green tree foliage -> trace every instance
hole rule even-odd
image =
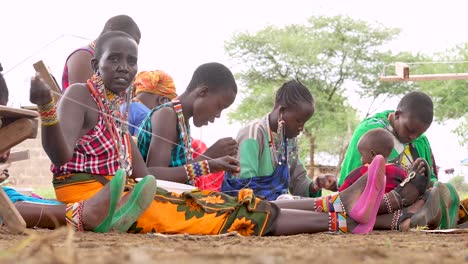
[[[458,175],[460,176],[455,176],[448,181],[450,183],[454,186],[457,191],[464,194],[468,193],[468,183],[466,183],[463,175]]]
[[[433,98],[435,106],[435,116],[437,121],[442,122],[449,120],[458,120],[458,126],[452,131],[459,136],[460,143],[468,147],[468,82],[465,80],[451,80],[449,81],[430,81],[417,83],[421,90],[427,93]],[[422,74],[431,73],[436,73],[440,74],[447,73],[468,73],[468,47],[468,43],[458,45],[443,52],[434,54],[433,59],[436,63],[431,63],[416,65],[415,71]]]
[[[316,100],[316,112],[313,117],[306,125],[300,144],[309,148],[303,148],[302,157],[310,159],[310,165],[314,165],[314,156],[316,152],[324,152],[334,155],[340,155],[345,149],[349,137],[358,122],[355,109],[345,96],[344,91],[350,83],[362,87],[362,92],[372,96],[395,90],[397,86],[402,93],[406,84],[393,84],[390,90],[390,84],[379,84],[378,78],[384,65],[400,57],[413,58],[410,54],[393,54],[389,51],[384,51],[383,45],[392,40],[400,33],[399,29],[385,27],[379,24],[372,24],[345,16],[329,17],[321,16],[310,18],[306,24],[281,27],[269,26],[255,33],[238,33],[225,43],[225,49],[228,55],[241,65],[241,69],[237,76],[242,88],[242,100],[239,106],[229,114],[230,120],[244,123],[264,115],[272,109],[275,90],[284,82],[294,78],[299,80],[309,87]]]
[[[383,82],[369,85],[364,87],[361,91],[361,95],[376,98],[380,96],[390,96],[401,95],[410,90],[418,89],[426,93],[432,97],[435,107],[435,118],[437,122],[442,123],[449,120],[456,120],[459,124],[453,131],[459,138],[460,144],[468,146],[468,107],[466,102],[468,102],[468,83],[464,80],[449,80],[445,81],[431,81],[409,82],[398,83],[392,82]],[[414,56],[409,53],[402,53],[393,57],[393,62],[404,62],[410,65],[410,74],[434,74],[457,73],[468,73],[468,42],[448,49],[444,51],[429,55],[425,54],[418,54]],[[394,67],[391,65],[384,65],[386,75],[394,75]]]

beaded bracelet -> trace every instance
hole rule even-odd
[[[200,162],[184,165],[184,166],[187,176],[189,182],[193,181],[196,177],[199,177],[205,175],[210,174],[210,170],[209,165],[207,160],[205,160]]]
[[[57,124],[59,120],[58,119],[57,115],[55,101],[53,97],[52,100],[48,103],[44,105],[38,105],[38,110],[41,120],[41,124],[44,126],[51,126]]]

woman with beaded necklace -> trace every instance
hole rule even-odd
[[[288,193],[303,197],[320,197],[322,188],[336,191],[336,177],[332,175],[321,175],[313,180],[308,177],[304,167],[298,158],[296,138],[303,129],[305,124],[312,116],[315,110],[314,98],[306,86],[294,79],[283,84],[278,90],[272,111],[260,120],[253,121],[239,131],[237,138],[240,148],[238,155],[241,165],[240,175],[233,175],[226,173],[221,191],[234,195],[238,189],[251,188],[256,195],[263,196],[269,200],[276,200],[280,195]]]
[[[53,227],[56,219],[61,224],[66,222],[78,230],[92,230],[98,232],[106,232],[112,229],[126,231],[129,227],[151,203],[156,189],[156,183],[154,177],[148,175],[141,158],[133,160],[132,143],[127,133],[126,116],[120,114],[119,108],[123,98],[132,98],[128,88],[132,82],[137,70],[137,43],[124,32],[114,31],[102,35],[96,43],[96,53],[92,62],[95,73],[87,83],[77,83],[69,87],[60,101],[60,105],[57,109],[49,88],[38,75],[32,79],[30,101],[37,104],[41,119],[42,143],[45,150],[52,162],[53,184],[56,192],[57,200],[67,205],[43,206],[35,204],[21,204],[18,208],[28,223],[34,223],[41,227]],[[133,184],[125,175],[145,178],[137,184]],[[132,189],[122,198],[123,192],[126,184],[130,184]],[[101,211],[107,208],[107,215],[101,216],[93,211]],[[100,225],[92,226],[92,219]],[[142,166],[135,166],[139,161]],[[40,208],[40,215],[36,214]]]
[[[67,222],[78,230],[91,230],[104,232],[112,228],[125,232],[125,227],[132,226],[128,231],[142,233],[151,232],[201,234],[216,234],[236,231],[243,235],[282,235],[330,231],[339,232],[368,233],[372,228],[378,208],[376,201],[381,201],[385,178],[383,173],[384,159],[378,155],[370,166],[368,175],[362,177],[346,191],[311,201],[289,201],[285,204],[276,204],[256,198],[250,189],[241,190],[236,198],[222,193],[207,191],[196,191],[179,194],[171,193],[159,188],[154,195],[154,177],[147,176],[128,193],[119,201],[125,182],[125,173],[129,175],[129,182],[132,186],[135,178],[146,176],[148,170],[134,144],[128,137],[124,124],[126,115],[120,115],[117,102],[125,94],[137,71],[137,43],[124,32],[111,32],[103,35],[96,41],[96,53],[92,64],[97,74],[86,84],[75,84],[68,89],[60,103],[58,117],[48,86],[39,78],[34,78],[31,83],[31,102],[38,104],[42,122],[42,138],[44,147],[53,164],[54,184],[58,200],[70,204],[66,207],[57,204],[54,216],[62,220],[66,211]],[[229,91],[215,92],[198,81],[193,92],[179,98],[183,104],[182,114],[192,110],[195,125],[202,125],[213,119],[233,98]],[[88,212],[103,207],[113,207],[97,229],[88,222],[93,216]],[[200,173],[199,169],[204,165],[196,161],[182,165],[188,179]],[[209,165],[228,167],[235,172],[237,164],[231,159],[210,160]],[[43,217],[34,210],[41,207],[33,205],[21,211],[29,214],[31,221]],[[146,210],[148,194],[152,197],[151,206]],[[215,164],[228,161],[235,164]],[[101,198],[111,196],[111,202]],[[149,167],[150,172],[160,170]],[[142,213],[135,222],[131,220]],[[119,202],[124,205],[117,210]],[[93,218],[102,219],[97,214]],[[203,101],[198,97],[207,97]],[[176,111],[171,118],[176,118]]]

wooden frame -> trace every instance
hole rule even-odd
[[[388,82],[394,82],[417,81],[436,81],[457,80],[468,80],[468,73],[457,73],[435,74],[423,74],[411,75],[409,67],[406,63],[398,62],[395,65],[395,76],[381,76],[379,81]]]

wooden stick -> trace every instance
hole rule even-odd
[[[36,71],[37,72],[41,74],[41,76],[45,82],[45,83],[49,85],[53,92],[52,94],[55,99],[56,103],[60,98],[62,93],[61,90],[56,82],[52,77],[42,60],[34,64],[33,65],[33,66]]]
[[[448,73],[446,74],[429,74],[413,75],[409,75],[406,79],[399,76],[381,76],[379,79],[384,82],[394,82],[415,81],[432,81],[461,80],[468,80],[468,73]]]
[[[37,134],[38,124],[37,119],[22,118],[22,119],[17,120],[10,124],[4,127],[0,128],[0,154],[8,150],[14,146],[29,138],[35,138]]]
[[[34,111],[38,111],[38,109],[36,105],[32,106],[21,106],[21,109],[24,109]]]
[[[0,186],[0,216],[5,224],[8,228],[11,233],[18,234],[23,234],[26,230],[26,224],[24,220],[17,210],[13,203],[10,200],[8,196]]]
[[[25,150],[23,151],[18,151],[10,153],[8,160],[5,162],[8,163],[15,162],[29,159],[30,157],[30,155],[29,150]]]

